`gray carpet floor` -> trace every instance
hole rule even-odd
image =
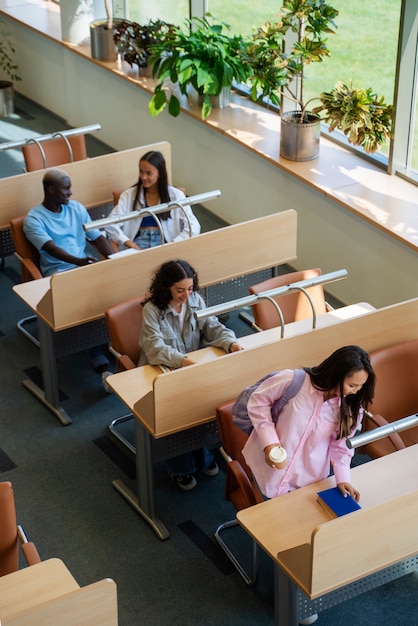
[[[121,626],[155,625],[226,626],[273,625],[273,566],[265,554],[261,555],[260,580],[255,590],[247,589],[213,540],[213,531],[221,523],[233,517],[233,508],[224,499],[224,468],[219,453],[215,450],[222,471],[215,479],[199,475],[197,488],[189,493],[180,492],[171,483],[162,464],[155,467],[157,508],[172,536],[162,543],[112,486],[113,479],[122,479],[134,488],[134,465],[106,438],[106,428],[113,418],[127,412],[117,397],[104,393],[99,376],[91,370],[85,353],[77,353],[58,360],[58,373],[63,406],[74,421],[65,428],[22,384],[23,378],[40,376],[39,350],[17,330],[16,323],[29,312],[12,291],[13,285],[21,281],[19,263],[9,256],[0,271],[0,347],[3,365],[0,376],[0,480],[10,480],[14,488],[19,521],[36,544],[43,559],[61,557],[81,586],[106,577],[114,578],[118,586],[119,622]],[[322,612],[318,622],[322,626],[372,626],[387,624],[395,626],[418,625],[418,574],[412,574]],[[26,132],[29,115],[33,132],[45,133],[61,122],[26,99],[18,98],[18,110],[22,112],[15,121],[16,133]],[[241,529],[236,529],[231,539],[240,558],[249,563],[250,540]],[[250,328],[235,315],[226,322],[240,335],[250,332]],[[342,559],[345,551],[356,550],[356,537],[341,537]],[[8,163],[7,174],[0,160],[1,176],[18,173],[19,162]],[[205,230],[219,226],[207,212],[198,219],[206,219]],[[3,129],[4,121],[0,119],[0,141],[12,141]],[[127,437],[132,437],[132,423],[125,426]]]

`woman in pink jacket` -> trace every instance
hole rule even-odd
[[[346,346],[337,350],[317,366],[303,368],[307,374],[300,390],[282,410],[275,425],[272,419],[271,408],[293,379],[294,370],[284,370],[272,376],[259,385],[250,397],[247,408],[249,416],[254,427],[243,450],[244,457],[251,469],[263,494],[270,498],[275,497],[327,477],[332,469],[338,486],[342,493],[351,495],[355,500],[359,500],[359,492],[350,484],[350,464],[354,451],[347,448],[346,439],[354,434],[360,426],[364,410],[373,399],[375,376],[367,353],[358,346]],[[278,446],[283,446],[287,453],[286,465],[281,470],[277,468],[278,463],[271,459],[270,451]]]

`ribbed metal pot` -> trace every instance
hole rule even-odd
[[[286,159],[296,161],[306,161],[315,159],[319,156],[320,138],[320,118],[310,113],[305,113],[305,121],[301,123],[301,111],[292,111],[281,114],[280,147],[280,156]]]

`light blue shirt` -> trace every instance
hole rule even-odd
[[[57,272],[73,269],[78,266],[63,261],[51,255],[41,248],[51,239],[55,245],[63,249],[68,253],[79,258],[90,256],[87,249],[87,240],[94,241],[103,234],[98,230],[91,230],[86,233],[83,228],[83,224],[92,222],[90,216],[86,208],[77,201],[70,200],[68,204],[61,204],[61,212],[56,213],[48,209],[42,204],[31,209],[25,219],[23,229],[26,236],[40,253],[40,259],[41,271],[44,276],[49,276]]]

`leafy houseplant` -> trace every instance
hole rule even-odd
[[[14,62],[12,56],[15,52],[15,49],[10,38],[10,33],[3,29],[3,27],[0,27],[0,69],[4,72],[9,76],[11,80],[16,82],[21,80],[21,78],[17,72],[19,68]],[[4,23],[0,19],[0,24]]]
[[[301,122],[306,111],[304,96],[305,66],[315,62],[321,62],[330,55],[325,35],[335,34],[335,27],[334,19],[339,13],[324,0],[286,0],[279,14],[280,20],[274,24],[268,22],[257,29],[243,56],[243,61],[251,67],[252,73],[250,79],[252,100],[260,100],[266,97],[274,104],[280,105],[283,97],[287,98],[294,102],[303,115]]]
[[[321,105],[311,111],[315,114],[324,113],[323,121],[327,123],[331,132],[335,129],[341,130],[348,138],[349,143],[360,146],[368,153],[373,153],[387,140],[392,136],[392,124],[393,106],[385,104],[384,97],[379,97],[373,93],[371,88],[359,90],[358,86],[353,86],[350,80],[347,85],[339,80],[331,92],[323,92],[320,96]]]
[[[13,44],[10,38],[10,33],[6,31],[3,27],[0,27],[0,69],[10,77],[11,81],[4,80],[0,80],[0,116],[6,116],[12,114],[14,111],[14,94],[12,81],[18,82],[22,79],[18,73],[18,67],[13,60],[13,55],[15,51]]]
[[[151,54],[151,46],[164,42],[172,31],[174,26],[161,20],[150,20],[144,25],[127,20],[123,20],[115,27],[114,34],[114,40],[117,49],[124,59],[131,67],[136,64],[141,68],[147,67]]]
[[[283,146],[293,142],[293,138],[289,141],[281,142],[281,151],[282,155],[295,160],[306,160],[317,157],[319,149],[319,118],[307,110],[304,95],[305,68],[313,62],[322,62],[325,58],[330,56],[326,36],[335,33],[335,19],[339,12],[324,0],[286,0],[279,14],[279,21],[274,24],[267,22],[259,27],[246,47],[242,61],[251,68],[250,82],[252,99],[259,101],[267,97],[273,104],[284,106],[285,97],[295,103],[296,110],[282,114],[282,132],[286,121],[290,124],[307,125],[317,121],[317,128],[313,134],[312,154],[303,146],[303,156],[293,155],[286,150],[283,155]],[[297,144],[306,143],[297,136],[298,129],[290,129]]]
[[[166,80],[178,85],[181,94],[186,95],[188,87],[192,86],[203,99],[201,107],[201,117],[206,120],[212,109],[212,96],[218,96],[224,87],[231,87],[233,80],[244,82],[248,79],[250,68],[243,63],[240,55],[244,45],[241,36],[229,36],[223,29],[229,30],[229,25],[210,23],[206,17],[196,18],[185,21],[191,32],[185,32],[176,26],[165,40],[153,46],[153,54],[151,60],[154,64],[153,76],[159,80],[149,105],[150,114],[155,116],[162,112],[168,102],[168,110],[171,115],[178,116],[181,109],[179,99],[172,93],[168,98],[164,86]]]

